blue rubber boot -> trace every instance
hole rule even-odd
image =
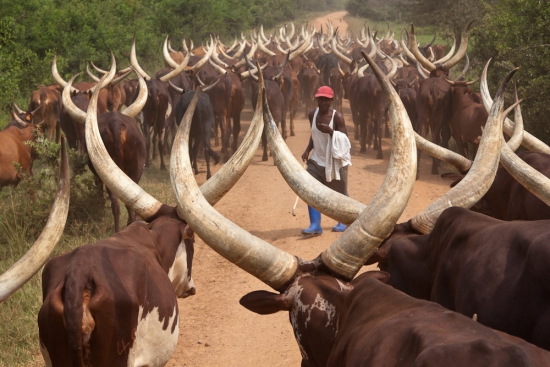
[[[308,211],[310,220],[310,224],[309,228],[305,229],[304,229],[300,232],[304,235],[318,235],[322,234],[321,221],[321,213],[312,207],[308,205]]]
[[[347,226],[339,222],[338,223],[335,227],[332,228],[332,232],[344,232],[346,230]]]

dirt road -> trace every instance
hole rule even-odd
[[[348,26],[348,24],[344,21],[344,17],[347,15],[348,11],[338,11],[340,12],[335,12],[327,15],[323,17],[317,18],[310,22],[310,25],[314,26],[318,32],[320,30],[322,25],[325,35],[327,32],[327,25],[330,21],[335,29],[337,26],[341,35],[346,33]]]
[[[197,295],[180,301],[180,334],[178,347],[167,366],[299,366],[301,359],[286,312],[262,317],[239,306],[238,300],[248,292],[263,289],[272,291],[262,283],[222,258],[197,238],[193,274],[197,289]],[[261,150],[258,149],[254,160],[240,181],[215,207],[219,212],[238,225],[255,235],[288,252],[305,259],[314,259],[340,235],[329,231],[336,224],[334,220],[324,217],[322,221],[324,232],[322,236],[305,239],[300,234],[300,230],[309,225],[306,204],[300,201],[297,208],[297,217],[292,217],[291,212],[296,196],[287,185],[271,159],[267,162],[261,162]],[[388,138],[384,142],[384,160],[375,160],[375,152],[359,153],[358,142],[352,139],[352,166],[349,171],[349,196],[367,204],[381,185],[388,164],[390,149]],[[431,160],[424,155],[420,169],[420,180],[416,182],[412,196],[401,220],[406,220],[423,209],[432,201],[448,190],[448,184],[436,176],[430,175]],[[296,136],[287,138],[287,144],[297,158],[301,156],[309,139],[309,124],[305,116],[304,109],[300,107],[296,124]],[[241,140],[248,126],[252,113],[248,100],[242,117],[244,122]],[[344,114],[349,132],[353,137],[353,128],[348,103],[344,100]],[[200,185],[205,179],[205,166],[196,178]],[[335,19],[343,18],[343,13],[334,13],[331,17]]]

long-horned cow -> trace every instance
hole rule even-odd
[[[51,260],[43,271],[43,303],[38,316],[39,332],[41,349],[47,365],[62,366],[164,366],[176,347],[179,331],[179,314],[176,297],[185,297],[196,293],[191,274],[193,252],[193,233],[181,217],[182,207],[174,207],[161,203],[147,193],[121,171],[110,157],[102,142],[97,123],[97,102],[99,90],[95,90],[91,99],[86,118],[86,140],[91,161],[107,187],[146,222],[133,222],[127,228],[111,237],[90,245],[86,245]],[[200,188],[212,205],[222,198],[243,174],[254,154],[248,150],[239,149],[231,160]],[[245,147],[258,145],[262,128],[262,105],[260,105],[245,139]],[[183,120],[190,124],[198,97],[198,93]]]
[[[186,140],[189,126],[180,127],[175,142],[171,170],[178,183],[176,195],[181,215],[209,246],[226,258],[279,292],[273,293],[262,291],[252,292],[240,300],[244,306],[258,313],[267,314],[285,310],[289,312],[290,321],[302,355],[302,366],[405,366],[417,364],[428,366],[475,366],[500,365],[543,366],[550,362],[550,354],[516,338],[491,330],[468,318],[448,311],[432,303],[412,299],[376,280],[386,278],[385,274],[377,272],[364,274],[351,281],[366,259],[392,231],[394,224],[406,205],[414,184],[416,167],[414,135],[399,97],[374,63],[369,59],[390,99],[393,140],[392,157],[385,182],[376,196],[347,231],[314,261],[304,261],[274,247],[237,226],[214,210],[203,197],[194,179],[187,152]],[[281,148],[284,162],[279,162],[280,169],[300,178],[295,184],[306,191],[307,174],[295,159],[290,159],[290,150]],[[316,187],[314,195],[319,202],[332,200],[334,196]],[[267,112],[263,114],[269,134],[276,135],[276,127]],[[490,135],[493,141],[500,134],[497,123],[493,123]],[[282,138],[277,136],[278,145],[284,145]],[[352,210],[347,204],[344,209]]]

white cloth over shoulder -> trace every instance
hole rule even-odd
[[[350,153],[351,145],[347,135],[339,131],[334,130],[333,132],[332,139],[329,139],[326,150],[326,165],[325,170],[327,183],[333,180],[340,180],[340,168],[351,165],[351,158]]]

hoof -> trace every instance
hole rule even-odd
[[[161,171],[166,171],[167,169],[165,165],[162,165],[160,168]]]
[[[376,157],[376,159],[381,159],[379,160],[383,159],[383,154],[380,152],[379,152]]]
[[[362,153],[366,153],[367,151],[368,150],[364,147],[361,147],[359,152]]]
[[[267,156],[263,156],[262,159],[262,161],[268,161],[268,157]]]

